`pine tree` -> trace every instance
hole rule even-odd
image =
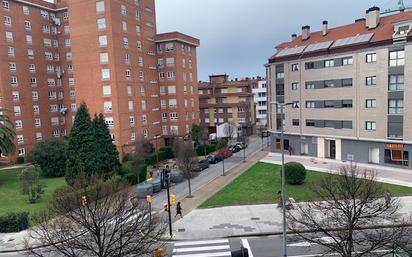
[[[93,126],[86,104],[82,103],[80,107],[78,108],[73,126],[70,133],[69,143],[67,152],[66,173],[66,180],[68,184],[72,184],[76,176],[82,173],[87,175],[91,175],[94,171],[95,157],[94,149],[95,149],[94,145],[95,140]]]
[[[113,144],[109,129],[102,114],[99,114],[94,117],[92,124],[93,124],[94,138],[94,149],[95,167],[95,171],[104,174],[108,175],[112,175],[120,170],[119,154],[115,145]]]

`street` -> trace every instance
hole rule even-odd
[[[191,180],[192,192],[194,192],[198,189],[206,185],[217,177],[222,175],[222,170],[223,164],[220,162],[216,164],[211,164],[208,168],[199,173],[200,174]],[[185,180],[184,182],[174,185],[170,188],[170,193],[176,195],[176,199],[181,199],[185,198],[188,194],[188,188],[187,183]],[[236,153],[231,157],[224,160],[225,171],[227,171],[243,161],[243,150]],[[245,152],[246,158],[250,156],[256,152],[262,150],[262,142],[261,138],[252,138]],[[161,192],[153,196],[152,207],[157,210],[162,209],[163,203],[167,203],[167,197],[166,190],[162,190]],[[266,146],[268,138],[265,138],[264,141],[265,146]]]

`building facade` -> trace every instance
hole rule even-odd
[[[198,110],[196,47],[200,44],[198,39],[177,32],[156,34],[155,0],[118,0],[114,1],[100,0],[57,0],[53,3],[37,0],[3,0],[3,24],[0,33],[3,33],[0,75],[2,82],[0,88],[1,100],[0,104],[15,124],[16,132],[17,156],[26,156],[36,143],[44,139],[63,136],[69,133],[77,107],[84,101],[88,106],[90,114],[103,113],[119,152],[127,151],[134,141],[144,138],[150,140],[179,135],[187,131],[187,126],[199,121],[197,113],[188,113],[184,103],[186,98],[192,110]],[[169,108],[163,110],[161,106],[165,100]],[[187,93],[180,96],[180,91],[184,92],[184,88],[188,88]],[[167,79],[162,80],[162,74],[168,74]],[[165,53],[159,50],[167,47]],[[161,67],[162,59],[166,64]]]
[[[258,83],[254,85],[253,89],[252,87],[252,92],[254,96],[254,100],[256,112],[256,126],[263,128],[267,128],[267,104],[268,106],[267,99],[267,84],[266,80],[264,80],[258,77]]]
[[[201,126],[209,133],[216,133],[216,126],[226,123],[229,123],[237,127],[239,133],[245,133],[249,135],[253,133],[254,127],[256,122],[255,107],[252,90],[254,84],[258,83],[256,79],[251,79],[247,78],[239,80],[229,80],[229,76],[225,74],[223,75],[213,75],[209,76],[209,82],[199,82],[199,96],[200,122]]]
[[[267,65],[269,101],[290,104],[285,106],[282,118],[280,107],[270,106],[269,119],[274,151],[280,151],[280,127],[283,119],[285,135],[284,147],[293,153],[333,159],[411,168],[410,155],[412,148],[412,89],[412,49],[410,31],[412,27],[411,12],[402,12],[381,17],[379,8],[373,7],[366,11],[366,18],[357,20],[351,24],[329,29],[328,22],[324,21],[322,30],[311,34],[309,25],[302,27],[302,35],[298,37],[294,34],[291,41],[280,44]]]

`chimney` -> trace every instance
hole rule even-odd
[[[370,8],[366,11],[366,27],[369,29],[374,29],[379,25],[380,13],[380,8],[375,6]]]
[[[297,35],[296,34],[292,34],[291,37],[292,41],[296,39],[297,37]]]
[[[328,21],[324,20],[322,23],[323,26],[322,35],[325,36],[328,34]]]
[[[302,29],[302,40],[306,40],[309,39],[310,35],[310,26],[306,25],[307,26],[303,26]]]

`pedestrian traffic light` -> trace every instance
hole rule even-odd
[[[164,211],[168,211],[168,204],[166,203],[164,203],[163,206]]]
[[[151,195],[147,195],[146,198],[146,200],[149,204],[152,203],[152,196]]]
[[[173,195],[170,195],[170,203],[171,205],[175,205],[176,203],[176,199],[175,195],[171,194]]]
[[[82,205],[84,208],[87,204],[87,197],[86,196],[82,196],[81,201],[82,201]]]

